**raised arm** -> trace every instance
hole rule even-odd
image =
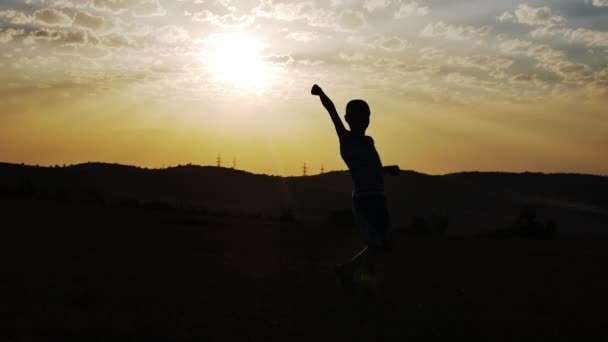
[[[342,136],[346,131],[345,127],[337,112],[334,104],[318,85],[314,84],[311,90],[311,94],[314,95],[319,96],[322,103],[324,107],[328,112],[334,124],[338,136]]]

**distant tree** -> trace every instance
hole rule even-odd
[[[22,195],[29,196],[34,195],[37,191],[37,190],[32,181],[30,177],[26,177],[22,182],[19,187],[19,191],[18,192]]]
[[[263,216],[261,212],[257,211],[259,212],[254,212],[249,214],[248,217],[255,219],[262,219]]]
[[[527,238],[541,240],[549,240],[554,239],[557,233],[557,222],[550,220],[543,222],[538,219],[536,206],[526,206],[516,220],[514,230],[516,234],[522,237]]]
[[[141,205],[140,204],[138,200],[133,198],[128,198],[130,199],[124,199],[119,201],[119,206],[125,208],[137,208]]]
[[[168,211],[173,209],[173,208],[169,203],[163,202],[147,202],[143,203],[142,207],[149,210],[158,211]]]
[[[98,205],[102,207],[104,207],[106,206],[106,202],[105,197],[103,194],[99,193],[95,193],[94,196],[94,201],[93,203]]]
[[[439,235],[445,235],[446,230],[449,223],[449,218],[447,215],[439,214],[432,214],[431,217],[431,221],[433,228],[434,233],[438,234]]]
[[[557,234],[558,228],[558,226],[556,222],[552,220],[548,220],[545,225],[545,235],[546,239],[551,239],[551,240],[555,239]]]
[[[338,209],[330,210],[328,214],[327,221],[328,225],[332,227],[353,227],[355,222],[354,221],[352,210],[347,208],[342,209]]]
[[[292,222],[290,223],[296,222],[296,217],[292,208],[287,208],[283,207],[280,211],[280,215],[279,220],[282,222]]]
[[[430,234],[431,232],[430,226],[428,224],[424,218],[419,216],[412,216],[411,224],[411,228],[414,233],[419,234]]]

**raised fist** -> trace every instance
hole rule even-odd
[[[314,84],[311,90],[311,94],[314,95],[321,95],[323,91],[322,90],[319,86],[315,84],[315,86]]]

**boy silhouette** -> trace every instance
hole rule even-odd
[[[391,239],[390,234],[390,219],[384,193],[384,172],[397,176],[400,170],[398,166],[383,167],[372,138],[364,134],[369,124],[370,110],[368,104],[362,100],[351,100],[346,107],[345,119],[349,126],[350,131],[345,128],[339,116],[333,103],[316,83],[311,90],[311,94],[320,97],[321,102],[330,115],[336,130],[340,144],[340,154],[349,169],[353,183],[352,197],[353,201],[353,212],[358,226],[364,235],[367,246],[347,263],[336,265],[335,270],[343,285],[347,291],[352,290],[355,273],[360,272],[360,281],[371,281],[374,271],[374,267],[379,255],[390,248]]]

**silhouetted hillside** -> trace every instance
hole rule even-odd
[[[0,163],[0,191],[7,193],[24,193],[60,197],[72,193],[84,194],[88,198],[109,203],[157,203],[231,213],[280,216],[282,209],[291,211],[297,220],[308,222],[327,222],[329,216],[336,211],[347,212],[351,205],[350,198],[351,184],[348,172],[342,171],[307,177],[283,177],[254,174],[234,169],[190,165],[159,169],[148,169],[116,164],[88,163],[65,167],[41,167]],[[525,208],[533,208],[540,221],[552,220],[557,224],[559,237],[593,237],[608,236],[608,177],[576,174],[471,172],[432,176],[404,170],[399,177],[386,176],[386,187],[394,225],[397,229],[410,227],[421,222],[432,226],[433,217],[446,217],[448,235],[459,235],[500,230],[508,231],[518,219]]]

